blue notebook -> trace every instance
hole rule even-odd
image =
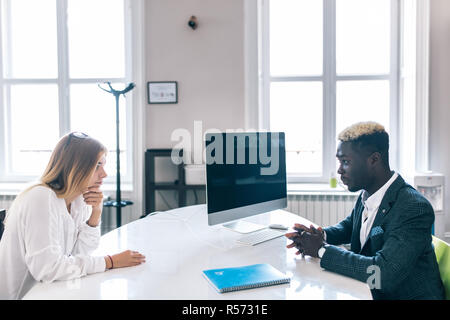
[[[266,286],[276,285],[290,282],[290,278],[273,267],[268,264],[256,264],[252,265],[230,268],[204,270],[203,274],[205,277],[219,293],[248,289]]]

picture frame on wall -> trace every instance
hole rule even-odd
[[[174,104],[178,103],[178,90],[176,81],[152,81],[147,83],[148,101],[149,104]]]

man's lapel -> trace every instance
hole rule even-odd
[[[395,180],[387,190],[383,198],[378,210],[374,221],[370,231],[368,234],[368,238],[360,252],[362,252],[368,243],[373,232],[381,229],[380,226],[390,211],[391,208],[395,202],[398,196],[398,192],[401,188],[405,186],[405,182],[399,174]],[[360,222],[358,231],[360,230],[361,224]]]
[[[352,251],[357,253],[361,251],[360,233],[361,225],[362,215],[364,208],[365,207],[361,204],[359,212],[356,213],[356,224],[352,234]]]

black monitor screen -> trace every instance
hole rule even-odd
[[[254,204],[285,198],[287,194],[286,187],[285,141],[283,132],[259,132],[257,133],[211,133],[206,135],[206,161],[207,193],[208,213],[213,213]]]

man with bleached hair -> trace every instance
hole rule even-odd
[[[338,171],[344,184],[353,192],[362,190],[351,214],[338,224],[322,229],[296,224],[293,228],[297,231],[285,235],[293,241],[287,248],[297,247],[298,254],[309,255],[321,259],[320,264],[322,268],[368,283],[374,299],[446,299],[432,243],[431,231],[434,220],[434,212],[429,202],[397,173],[390,170],[388,153],[389,149],[389,136],[382,125],[372,122],[356,123],[338,134],[339,143],[336,156],[340,164]],[[337,245],[351,243],[350,250],[345,250]]]

